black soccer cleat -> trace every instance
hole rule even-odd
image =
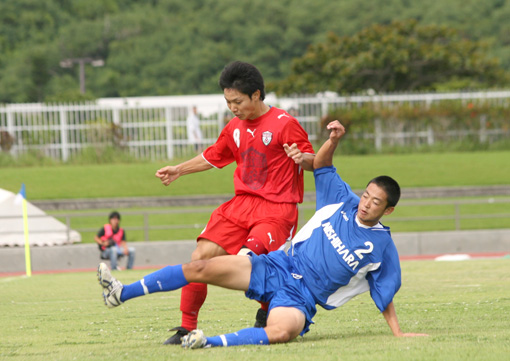
[[[267,324],[267,317],[268,313],[267,311],[260,308],[257,312],[256,317],[256,321],[254,325],[254,327],[259,328],[265,328]]]
[[[177,331],[174,335],[167,339],[164,343],[164,345],[181,345],[182,341],[181,342],[182,337],[187,335],[190,331],[182,327],[176,327],[170,330],[171,331]]]

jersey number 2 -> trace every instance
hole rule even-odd
[[[359,249],[354,251],[354,252],[358,257],[360,260],[364,258],[363,254],[371,253],[373,249],[374,248],[372,243],[368,241],[363,244],[369,248],[367,249]]]

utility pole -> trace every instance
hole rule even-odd
[[[90,64],[94,67],[100,67],[104,66],[104,59],[94,59],[87,57],[83,57],[81,58],[71,58],[65,59],[60,62],[60,66],[63,68],[72,68],[74,64],[79,64],[79,74],[80,92],[84,95],[86,90],[85,85],[85,64]]]

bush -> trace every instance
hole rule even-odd
[[[433,103],[428,105],[423,103],[416,104],[412,103],[397,104],[393,103],[376,103],[352,104],[332,109],[321,120],[320,126],[322,130],[321,135],[323,140],[330,134],[326,130],[326,126],[331,120],[338,119],[346,128],[347,133],[342,143],[342,150],[348,153],[364,154],[376,152],[443,151],[504,150],[510,149],[510,126],[508,122],[510,118],[510,100],[496,104],[480,101],[468,101],[450,100]],[[376,138],[380,138],[377,146]]]

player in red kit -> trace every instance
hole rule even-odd
[[[192,254],[192,260],[203,260],[226,254],[241,254],[251,252],[262,254],[284,248],[286,241],[291,239],[296,231],[298,219],[297,204],[303,201],[303,170],[313,170],[314,151],[306,133],[297,120],[281,109],[264,104],[265,95],[263,78],[257,68],[250,64],[241,62],[233,62],[224,68],[219,81],[229,108],[235,116],[224,128],[216,142],[195,158],[175,166],[167,166],[157,171],[156,175],[166,186],[181,176],[214,168],[221,168],[235,161],[237,165],[234,175],[235,196],[214,211],[205,229],[197,238],[197,247]],[[174,328],[176,334],[166,340],[165,344],[181,344],[180,338],[197,327],[198,313],[207,296],[207,285],[198,283],[191,283],[182,289],[181,300],[182,322],[180,327]],[[257,313],[255,327],[265,327],[267,314],[267,304],[263,304]]]

